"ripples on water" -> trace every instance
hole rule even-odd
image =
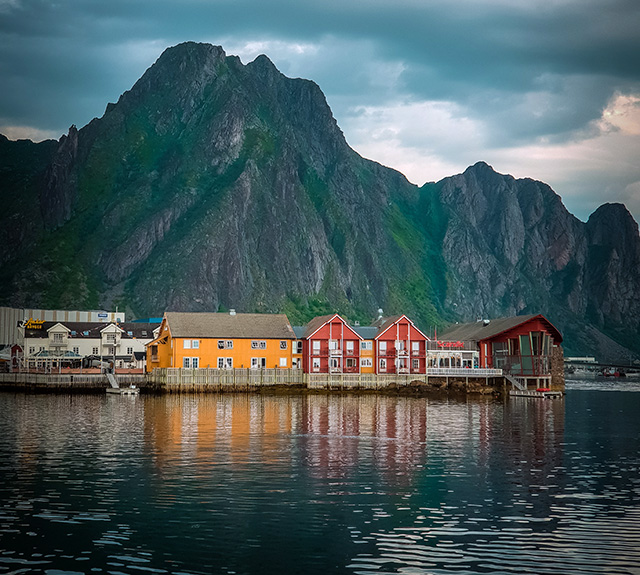
[[[565,400],[493,399],[435,400],[373,396],[255,396],[237,395],[116,397],[0,394],[0,574],[29,573],[191,574],[208,573],[608,573],[640,574],[639,389],[615,391],[584,381],[570,381]]]

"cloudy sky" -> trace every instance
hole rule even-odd
[[[58,138],[72,123],[80,127],[104,113],[107,102],[113,102],[138,79],[166,47],[188,40],[216,43],[247,63],[263,52],[288,76],[310,78],[320,85],[350,145],[366,157],[402,171],[416,185],[458,173],[477,161],[486,161],[499,172],[546,181],[561,196],[569,210],[583,220],[603,202],[623,202],[640,221],[640,2],[634,0],[300,0],[0,0],[0,132],[11,138]]]

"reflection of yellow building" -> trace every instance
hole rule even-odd
[[[158,337],[147,345],[147,372],[157,368],[177,367],[184,368],[218,368],[223,369],[246,368],[291,368],[295,341],[295,334],[285,314],[237,314],[232,310],[229,314],[219,313],[192,313],[166,312],[161,325]]]

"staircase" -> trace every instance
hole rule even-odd
[[[503,373],[504,377],[512,384],[512,389],[516,389],[522,391],[526,391],[527,387],[524,379],[522,378],[505,373]]]
[[[111,388],[118,389],[119,389],[119,385],[114,374],[112,373],[107,373],[106,375]]]

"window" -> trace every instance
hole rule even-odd
[[[380,373],[381,372],[386,372],[387,366],[387,364],[386,359],[380,359],[379,366]]]
[[[191,349],[191,340],[187,339],[183,340],[183,349]]]
[[[107,343],[111,344],[115,344],[116,340],[116,334],[106,334],[106,339]]]
[[[233,341],[231,340],[218,340],[218,349],[233,349]]]
[[[190,368],[190,364],[191,358],[189,357],[184,357],[183,360],[183,368]]]
[[[147,336],[147,331],[144,330],[141,332],[142,336]]]
[[[99,351],[99,348],[97,347],[93,347],[92,350],[92,354],[94,355],[98,355]]]
[[[419,360],[417,359],[412,359],[412,369],[417,370],[419,369]]]
[[[346,358],[345,363],[346,367],[349,368],[356,368],[357,366],[357,359],[355,358]]]
[[[363,341],[360,343],[361,349],[362,350],[372,350],[372,341]]]
[[[280,343],[280,349],[282,350],[286,350],[288,346],[287,345],[287,341],[285,340],[281,340]]]
[[[320,344],[321,342],[317,340],[314,340],[312,344],[313,352],[314,355],[319,355],[320,353]]]
[[[414,355],[418,355],[419,353],[420,347],[420,343],[416,341],[415,341],[411,344],[413,356]]]
[[[199,340],[192,340],[192,349],[199,349]]]
[[[332,350],[337,350],[338,348],[338,340],[329,340],[329,349]]]
[[[265,368],[266,366],[266,358],[262,357],[252,357],[251,360],[251,368],[254,369]]]
[[[396,340],[395,343],[395,349],[399,351],[403,351],[405,348],[405,342],[401,340]]]
[[[320,371],[320,359],[318,358],[313,358],[312,364],[313,368],[313,371],[318,372]]]
[[[386,353],[387,347],[387,342],[385,341],[380,341],[379,344],[379,352],[382,353]]]
[[[287,367],[287,358],[285,357],[281,357],[279,360],[279,366],[282,367]]]
[[[226,357],[219,357],[218,360],[218,368],[221,369],[232,369],[233,367],[233,358]]]
[[[73,347],[73,351],[75,354],[79,354],[79,347]]]
[[[133,354],[133,347],[127,347],[127,354]]]
[[[334,357],[330,359],[330,363],[331,371],[339,371],[340,369],[340,358]]]
[[[192,360],[192,368],[198,368],[199,366],[199,358],[197,357],[193,357]]]
[[[354,352],[354,342],[352,341],[347,341],[346,344],[346,352],[349,354],[353,354]]]
[[[89,334],[89,331],[83,331],[83,335],[86,336],[90,335]]]
[[[29,350],[29,354],[34,354],[35,352],[35,347],[30,347]]]
[[[302,354],[303,352],[303,342],[301,341],[296,341],[295,344],[295,349],[294,353],[298,354]]]
[[[372,358],[361,358],[360,363],[361,361],[361,367],[372,367]]]
[[[251,343],[251,349],[266,349],[266,341],[262,340],[252,340]]]
[[[131,331],[127,331],[127,333],[129,336],[133,336],[133,332]]]
[[[60,333],[55,333],[53,334],[54,338],[53,338],[55,343],[62,343],[64,334]]]
[[[72,330],[71,333],[72,336],[76,336],[77,334],[76,330]]]

